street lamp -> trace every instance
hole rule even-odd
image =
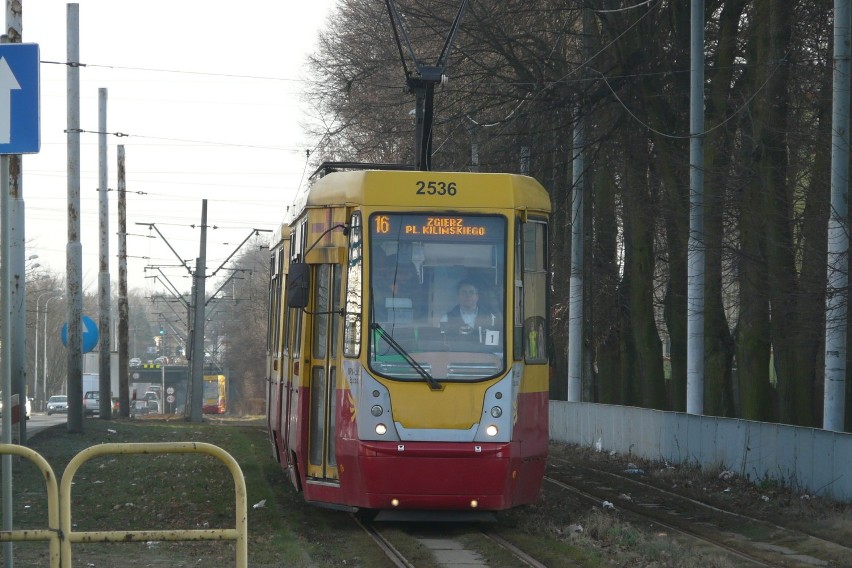
[[[53,294],[58,294],[59,290],[51,290],[40,293],[37,298],[35,331],[34,366],[33,364],[34,374],[34,390],[37,406],[43,410],[46,403],[46,393],[44,390],[42,393],[41,399],[39,399],[38,392],[38,365],[39,361],[38,354],[39,341],[38,343],[39,319],[39,306],[41,298],[46,295]],[[42,402],[42,406],[38,406],[38,402]],[[32,256],[37,258],[37,254]],[[46,301],[49,302],[50,298]]]
[[[44,330],[43,331],[43,364],[42,389],[46,400],[47,372],[47,332],[48,308],[50,302],[55,299],[64,297],[60,295],[58,296],[54,296],[48,299],[45,304]]]

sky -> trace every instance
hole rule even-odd
[[[306,84],[305,58],[315,48],[318,31],[325,26],[335,0],[313,0],[294,9],[294,3],[280,0],[176,0],[168,3],[142,0],[79,0],[80,106],[81,146],[81,241],[83,253],[83,284],[87,292],[97,292],[99,258],[98,133],[98,90],[107,89],[108,188],[117,189],[117,146],[124,145],[126,162],[128,286],[132,290],[161,293],[164,285],[149,277],[159,273],[145,266],[159,266],[180,291],[190,291],[188,272],[177,265],[182,260],[193,266],[199,254],[202,200],[207,199],[207,275],[218,268],[255,229],[277,230],[297,191],[311,173],[305,154],[312,144],[301,130],[306,114],[300,95]],[[68,228],[66,69],[67,2],[56,0],[23,0],[23,42],[40,44],[40,153],[24,155],[22,192],[26,211],[26,256],[38,255],[38,269],[65,275]],[[118,199],[116,191],[109,191],[109,260],[114,295],[118,276]],[[155,232],[136,223],[154,223],[167,242]],[[216,289],[208,282],[208,293]]]

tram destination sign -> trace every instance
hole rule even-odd
[[[442,236],[485,236],[488,230],[483,226],[478,226],[466,224],[466,219],[462,217],[426,217],[423,223],[405,225],[404,230],[405,234],[414,234]]]
[[[373,232],[377,237],[392,236],[399,238],[416,238],[427,240],[434,238],[449,238],[467,240],[489,240],[501,238],[503,222],[500,217],[469,215],[408,215],[378,214],[373,216],[372,223]]]

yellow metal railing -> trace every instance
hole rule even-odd
[[[50,568],[70,568],[72,564],[72,543],[118,542],[235,540],[237,568],[247,568],[247,495],[243,473],[235,459],[227,452],[213,444],[190,442],[173,442],[169,443],[147,443],[101,444],[84,449],[70,461],[57,488],[57,480],[50,465],[36,452],[26,447],[12,444],[0,444],[0,454],[18,455],[27,458],[38,466],[46,480],[48,504],[48,529],[0,531],[0,542],[25,541],[50,541]],[[74,475],[84,463],[95,457],[111,454],[183,454],[187,453],[206,454],[218,459],[226,465],[234,481],[236,507],[234,528],[212,529],[114,531],[72,531],[71,494]]]
[[[27,447],[13,444],[0,444],[0,454],[16,455],[27,459],[33,463],[41,472],[45,481],[47,493],[48,529],[37,529],[0,531],[0,542],[25,541],[49,541],[49,567],[54,568],[60,568],[60,528],[59,495],[57,480],[52,468],[41,455]]]
[[[71,544],[86,542],[124,542],[210,540],[236,540],[236,567],[241,568],[247,567],[247,494],[243,474],[236,460],[222,449],[212,444],[189,442],[173,442],[171,443],[148,443],[102,444],[90,447],[77,454],[69,463],[63,475],[60,486],[60,514],[62,534],[61,553],[63,568],[71,568]],[[217,458],[227,466],[234,480],[236,504],[235,529],[112,531],[72,531],[71,508],[71,489],[74,475],[82,464],[95,457],[108,454],[164,454],[167,453],[203,453]]]

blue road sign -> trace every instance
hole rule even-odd
[[[39,44],[20,44],[8,43],[0,45],[0,154],[14,154],[37,153],[40,148],[40,91],[39,68]]]
[[[98,343],[99,337],[99,333],[97,325],[90,317],[83,315],[82,318],[82,353],[87,353],[93,350]],[[67,346],[68,341],[67,322],[63,324],[61,332],[61,338],[64,346]]]

